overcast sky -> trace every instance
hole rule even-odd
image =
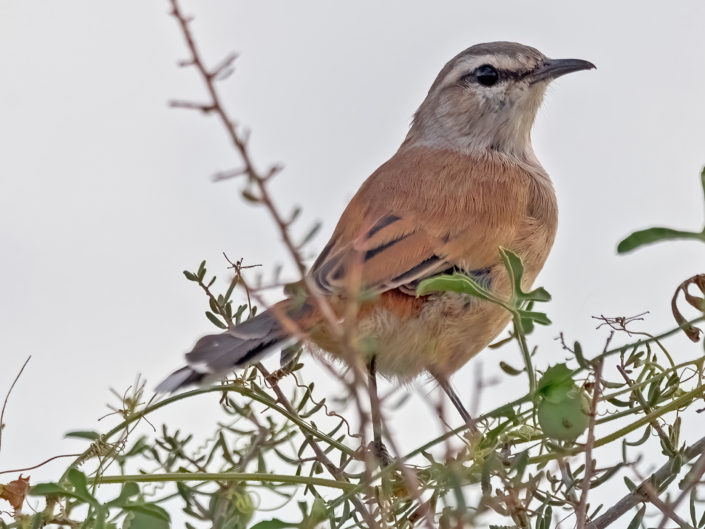
[[[672,327],[669,299],[678,282],[704,269],[705,245],[694,242],[669,243],[617,257],[615,244],[634,229],[660,224],[698,231],[703,225],[703,199],[697,176],[705,161],[705,47],[703,39],[704,2],[596,1],[590,3],[503,1],[264,1],[217,1],[185,4],[196,19],[192,29],[212,65],[232,50],[240,54],[235,75],[220,87],[233,116],[252,130],[253,156],[261,168],[275,162],[286,167],[272,188],[277,202],[285,211],[297,204],[304,207],[297,234],[319,219],[324,226],[310,247],[312,255],[323,247],[342,209],[363,180],[395,151],[406,132],[412,115],[444,62],[469,45],[492,40],[512,40],[535,46],[549,56],[582,58],[594,62],[599,69],[563,77],[550,88],[533,133],[535,151],[556,184],[560,210],[559,235],[539,282],[555,296],[547,310],[555,324],[531,340],[541,343],[539,366],[564,358],[553,339],[561,330],[596,353],[605,339],[591,315],[630,315],[650,310],[643,328],[658,331]],[[39,2],[35,0],[6,0],[0,4],[0,389],[3,395],[28,354],[33,357],[10,400],[0,456],[0,470],[33,464],[58,453],[75,451],[80,443],[62,440],[64,431],[81,428],[103,428],[95,419],[104,414],[109,388],[124,389],[141,372],[153,385],[182,361],[182,355],[202,333],[213,331],[203,314],[205,299],[180,273],[207,258],[212,270],[226,274],[222,253],[264,265],[265,276],[278,263],[291,264],[264,212],[240,201],[237,182],[211,183],[212,173],[238,165],[219,122],[196,113],[166,107],[170,98],[205,100],[196,72],[175,65],[187,54],[165,0]],[[487,375],[498,374],[497,357],[519,366],[518,350],[508,348],[480,356]],[[479,406],[486,410],[525,388],[511,380]],[[703,349],[678,336],[669,342],[679,358],[690,358]],[[180,408],[178,417],[196,427],[203,418],[195,402]],[[467,396],[473,372],[473,362],[455,375],[456,386]],[[55,477],[64,462],[31,473],[34,479]]]

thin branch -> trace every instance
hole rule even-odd
[[[603,363],[599,361],[595,364],[594,373],[594,377],[593,392],[590,410],[587,440],[585,446],[585,468],[581,490],[581,497],[576,509],[577,529],[584,529],[586,521],[588,502],[588,493],[590,489],[590,482],[594,474],[594,462],[592,458],[592,453],[595,442],[595,431],[596,411],[601,391],[601,379]]]
[[[5,397],[2,408],[0,412],[0,451],[2,446],[2,434],[4,427],[4,415],[8,401],[10,395],[17,382],[22,374],[26,366],[31,358],[30,354],[25,361],[17,374],[14,379]]]
[[[176,473],[150,474],[103,476],[91,481],[98,484],[113,483],[138,482],[167,482],[206,481],[240,481],[263,482],[281,483],[299,485],[315,485],[339,489],[346,491],[354,488],[354,484],[344,481],[313,477],[263,473],[253,473],[233,472],[211,473],[199,472],[195,473],[187,472],[178,472]]]
[[[673,517],[668,513],[673,513],[688,494],[692,488],[699,484],[700,481],[705,473],[705,447],[699,458],[686,475],[680,486],[682,490],[676,499],[665,507],[669,508],[664,513],[664,517],[657,529],[664,529],[668,517]]]
[[[0,471],[0,474],[16,473],[29,471],[40,467],[56,459],[68,457],[77,457],[82,454],[63,454],[51,457],[38,464],[28,467],[18,469],[6,470]]]
[[[647,479],[642,482],[635,490],[626,495],[599,517],[586,525],[586,529],[603,529],[609,526],[632,508],[650,499],[646,487],[658,489],[660,484],[673,477],[675,473],[672,460],[670,459]],[[683,454],[684,463],[702,454],[705,450],[705,437],[703,437],[685,450]]]
[[[319,461],[337,481],[348,482],[344,472],[340,469],[328,458],[326,454],[320,447],[309,431],[301,430],[308,443],[314,451]],[[296,410],[286,397],[279,386],[277,381],[273,379],[267,369],[261,363],[257,363],[256,367],[270,383],[270,387],[275,393],[280,404],[291,414],[298,417]],[[351,502],[368,524],[373,528],[375,524],[374,517],[363,503],[356,497],[352,497]]]

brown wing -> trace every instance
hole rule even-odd
[[[318,287],[324,292],[333,293],[341,291],[352,274],[358,273],[361,284],[376,291],[381,292],[417,282],[421,279],[442,271],[453,266],[445,260],[441,250],[443,243],[422,229],[414,216],[407,214],[403,217],[396,213],[388,213],[377,217],[371,222],[372,226],[357,237],[351,240],[340,237],[333,238],[313,266],[311,273]]]
[[[363,286],[379,292],[396,289],[414,295],[418,281],[455,267],[468,271],[487,268],[499,262],[498,246],[512,246],[527,215],[529,180],[524,172],[510,166],[455,153],[424,148],[416,148],[399,153],[375,172],[363,185],[345,210],[330,241],[314,264],[310,273],[318,287],[325,293],[340,293],[354,273]]]

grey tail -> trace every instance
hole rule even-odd
[[[174,372],[158,385],[154,391],[160,393],[172,393],[185,386],[217,380],[221,376],[234,369],[241,368],[258,361],[274,349],[288,340],[289,336],[272,311],[268,310],[234,328],[219,334],[207,335],[199,339],[191,351],[186,354],[186,360],[188,365]],[[306,304],[303,308],[296,310],[287,310],[287,314],[294,318],[303,315],[311,309]]]

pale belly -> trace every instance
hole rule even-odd
[[[483,349],[501,332],[511,319],[510,313],[500,306],[461,294],[448,293],[430,297],[416,317],[401,320],[393,313],[384,309],[374,311],[360,323],[359,332],[373,344],[377,371],[384,376],[404,381],[409,380],[425,372],[448,376],[457,370]]]

